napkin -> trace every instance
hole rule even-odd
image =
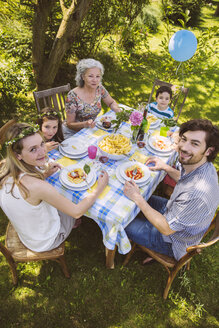
[[[76,160],[73,160],[67,157],[64,157],[56,161],[58,163],[64,166],[64,167],[74,164],[78,163],[77,162]]]
[[[103,199],[107,193],[111,190],[111,187],[107,185],[104,189],[102,193],[100,194],[98,198],[101,199]],[[90,189],[90,191],[88,188],[87,192],[91,192],[90,193],[94,191],[97,187],[97,181]]]
[[[137,151],[135,151],[135,152],[129,159],[129,160],[133,160],[133,159],[143,164],[145,164],[146,161],[149,157]]]

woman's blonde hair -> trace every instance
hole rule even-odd
[[[8,177],[12,177],[13,181],[12,187],[10,192],[13,194],[13,191],[15,184],[24,192],[25,197],[29,196],[28,195],[28,191],[26,187],[20,182],[19,177],[21,173],[26,173],[29,175],[43,180],[45,175],[41,172],[34,166],[28,164],[22,160],[18,160],[17,154],[21,154],[23,147],[23,140],[36,133],[42,134],[39,130],[38,132],[33,132],[12,143],[7,145],[7,153],[6,158],[1,162],[0,169],[0,190],[3,185],[8,178]],[[30,129],[31,125],[24,123],[16,123],[9,128],[6,133],[5,138],[8,142],[16,138],[26,130],[24,129]]]

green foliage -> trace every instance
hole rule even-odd
[[[201,12],[202,7],[205,5],[206,1],[204,0],[162,0],[162,6],[164,17],[164,18],[168,18],[170,20],[175,24],[179,24],[179,20],[181,19],[182,21],[183,17],[183,13],[185,13],[187,9],[188,10],[190,11],[190,15],[191,17],[189,21],[189,25],[191,26],[195,26],[200,18]]]
[[[19,93],[26,94],[29,90],[33,88],[33,76],[31,60],[31,32],[29,28],[20,21],[21,17],[26,21],[26,12],[22,14],[22,10],[18,11],[16,4],[12,1],[10,9],[6,6],[1,8],[0,17],[0,22],[1,26],[0,33],[0,46],[2,50],[1,56],[0,73],[0,97],[1,115],[0,124],[4,123],[9,119],[11,119],[18,110],[21,105],[26,103],[26,101],[23,102],[19,96]]]
[[[133,40],[132,29],[133,21],[141,11],[143,4],[145,4],[145,1],[141,0],[128,1],[124,0],[95,0],[92,5],[86,17],[82,23],[70,51],[73,56],[78,58],[82,58],[95,55],[100,45],[100,43],[104,36],[113,32],[113,31],[117,33],[121,26],[121,22],[123,22],[125,16],[125,26],[130,26],[131,30],[127,32],[131,39],[131,43]]]
[[[116,119],[114,120],[112,120],[112,124],[115,124],[114,130],[117,131],[119,128],[122,122],[126,122],[129,121],[129,118],[133,110],[127,110],[123,108],[121,108],[121,111],[116,113]]]

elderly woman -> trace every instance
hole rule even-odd
[[[95,119],[101,110],[101,100],[102,98],[106,105],[116,112],[120,111],[119,107],[115,100],[110,96],[108,92],[101,83],[102,77],[104,72],[104,68],[102,64],[98,61],[93,59],[83,59],[76,65],[77,71],[75,79],[77,86],[72,90],[68,93],[65,106],[66,110],[67,118],[63,125],[63,129],[64,137],[67,138],[83,128],[91,128],[95,127]]]

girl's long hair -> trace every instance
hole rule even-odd
[[[40,127],[41,132],[42,130],[42,125],[45,119],[50,120],[57,120],[58,122],[58,129],[56,134],[54,135],[53,140],[60,143],[61,142],[65,139],[64,138],[62,130],[62,122],[59,114],[54,108],[50,107],[46,107],[41,110],[41,115],[42,115],[39,119],[38,117],[37,123]],[[58,115],[54,115],[54,112],[58,113],[56,114]]]
[[[15,184],[19,187],[26,197],[27,197],[29,193],[27,188],[20,182],[19,177],[21,173],[25,173],[31,176],[44,180],[44,174],[38,170],[35,166],[28,164],[22,160],[18,160],[17,154],[21,154],[23,147],[23,140],[28,137],[35,134],[35,133],[32,133],[7,146],[7,153],[6,157],[0,164],[0,190],[8,178],[8,177],[12,177],[13,181],[12,187],[10,191],[13,195],[13,191]],[[15,123],[6,131],[5,138],[7,142],[19,136],[19,134],[27,128],[32,127],[28,124],[24,123]],[[5,128],[3,126],[0,130],[1,135],[1,130]],[[37,132],[41,135],[41,131]]]

